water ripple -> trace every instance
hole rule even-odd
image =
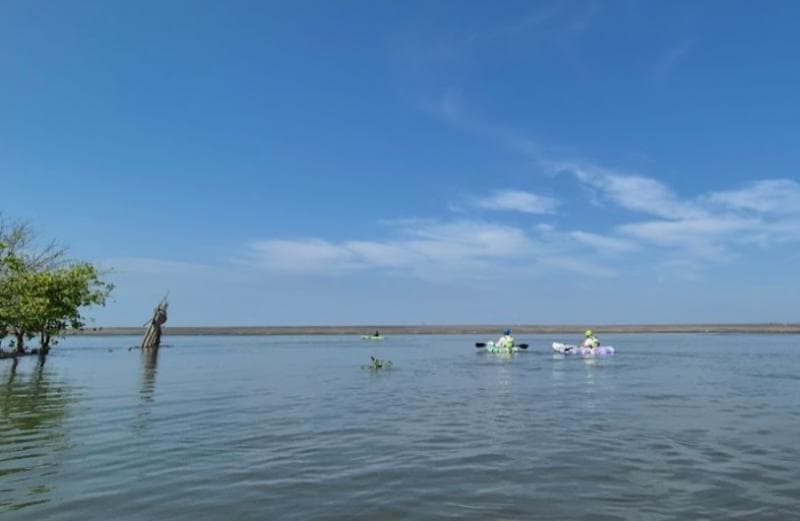
[[[156,356],[116,349],[135,343],[134,339],[69,339],[43,367],[27,362],[0,366],[0,509],[4,520],[67,520],[79,518],[203,520],[308,520],[529,519],[568,520],[792,519],[800,496],[800,450],[795,441],[800,428],[800,353],[792,336],[621,335],[607,339],[618,348],[618,355],[605,359],[553,358],[546,348],[551,338],[531,337],[529,352],[507,357],[475,352],[470,337],[396,337],[377,345],[326,337],[293,338],[176,338]],[[370,354],[395,361],[392,371],[373,372],[360,369]],[[776,357],[755,356],[761,345]]]

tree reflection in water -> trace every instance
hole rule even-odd
[[[0,510],[17,510],[33,505],[47,502],[55,480],[53,476],[60,460],[58,453],[67,446],[64,425],[69,412],[69,406],[76,398],[74,391],[53,372],[45,368],[43,359],[34,365],[28,364],[32,359],[21,361],[14,359],[0,367],[0,437],[3,447],[0,456]]]

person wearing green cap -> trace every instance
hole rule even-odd
[[[582,345],[587,348],[595,348],[599,347],[600,343],[599,339],[595,336],[591,330],[586,330],[584,336],[585,334],[585,339]]]

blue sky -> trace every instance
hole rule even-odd
[[[139,325],[166,290],[170,292],[172,325],[432,323],[628,323],[797,321],[800,254],[800,67],[799,3],[791,2],[619,2],[127,2],[97,1],[0,4],[0,163],[5,218],[29,220],[43,236],[68,244],[72,255],[110,267],[117,289],[108,307],[93,312],[97,325]]]

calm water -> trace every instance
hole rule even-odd
[[[533,336],[517,339],[532,343],[531,351],[509,357],[475,352],[475,337],[403,336],[378,344],[342,337],[172,337],[155,359],[125,348],[138,342],[135,338],[70,338],[39,368],[34,360],[0,361],[0,518],[7,520],[113,519],[118,520],[369,520],[494,519],[691,520],[710,519],[785,520],[800,517],[800,337],[728,335],[605,335],[602,340],[618,348],[616,357],[596,360],[554,358],[547,347],[556,337]],[[361,368],[371,354],[393,360],[393,370],[374,373]]]

